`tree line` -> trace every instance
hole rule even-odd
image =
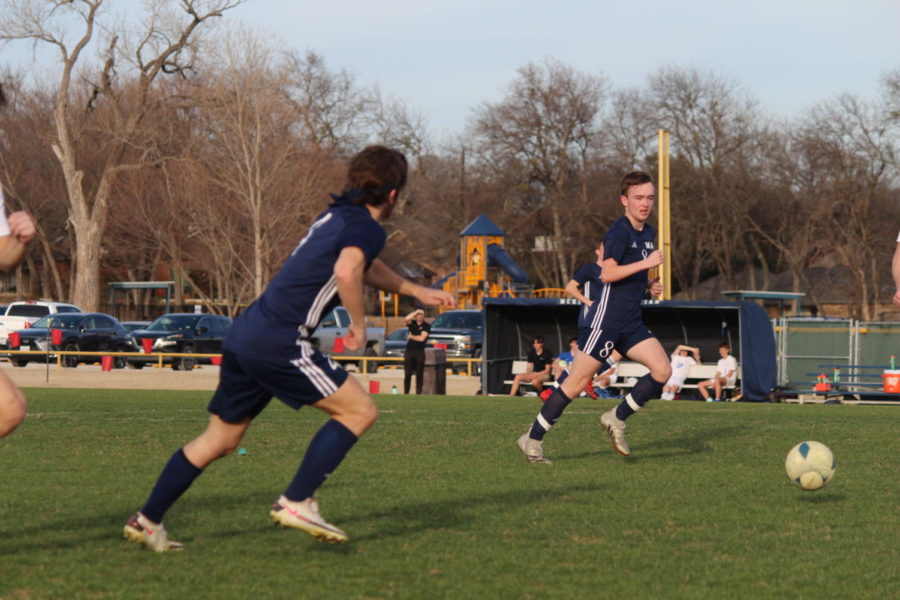
[[[591,260],[594,243],[621,213],[616,185],[625,172],[636,169],[657,173],[657,130],[671,131],[672,267],[674,288],[697,300],[701,281],[718,274],[730,288],[747,272],[755,289],[768,289],[775,274],[790,273],[794,292],[810,289],[809,268],[824,261],[842,266],[850,276],[844,294],[852,317],[872,319],[875,304],[889,302],[888,262],[897,233],[900,202],[900,69],[883,75],[881,96],[871,100],[843,93],[789,120],[765,115],[748,90],[729,78],[678,66],[661,66],[642,87],[618,89],[600,72],[585,73],[553,59],[521,66],[499,101],[475,105],[465,130],[439,140],[430,133],[423,115],[344,71],[331,69],[320,54],[283,51],[260,36],[227,22],[227,14],[240,0],[158,0],[131,29],[113,18],[111,0],[2,1],[0,39],[50,48],[56,66],[37,78],[10,68],[0,75],[9,104],[0,114],[0,174],[8,206],[35,214],[38,239],[25,262],[33,280],[17,279],[19,293],[73,301],[86,310],[99,309],[106,281],[141,281],[173,276],[211,309],[233,315],[257,295],[341,183],[342,162],[366,143],[383,143],[404,150],[412,166],[410,182],[388,227],[389,245],[443,275],[456,269],[459,231],[480,214],[486,214],[507,233],[507,250],[540,287],[562,287],[579,265]]]

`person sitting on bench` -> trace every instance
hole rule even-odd
[[[726,387],[734,387],[736,384],[737,362],[735,358],[730,354],[730,348],[729,344],[723,342],[719,346],[720,359],[717,364],[717,374],[714,379],[702,381],[698,385],[698,389],[705,400],[709,402],[724,400],[723,391]],[[709,391],[710,386],[714,388],[715,395],[714,399],[710,398]]]
[[[544,347],[544,339],[540,336],[536,336],[532,342],[532,348],[529,352],[527,358],[528,365],[525,373],[516,374],[513,380],[510,393],[511,396],[516,396],[518,392],[519,386],[523,383],[527,383],[531,385],[539,391],[544,382],[548,381],[550,377],[550,373],[553,361],[553,354]]]

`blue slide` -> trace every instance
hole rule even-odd
[[[488,244],[488,265],[498,267],[507,273],[515,283],[521,284],[525,284],[530,281],[530,277],[504,250],[499,244]]]

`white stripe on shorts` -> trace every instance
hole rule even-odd
[[[301,349],[301,354],[300,358],[291,361],[313,384],[319,392],[324,398],[329,396],[336,392],[338,387],[335,383],[312,359],[313,354],[315,350],[311,343],[306,340],[301,340],[299,344]]]
[[[591,354],[602,333],[602,328],[599,328],[607,307],[611,288],[610,286],[604,286],[601,296],[598,300],[601,304],[598,308],[591,325],[592,331],[587,340],[583,351],[587,354]]]

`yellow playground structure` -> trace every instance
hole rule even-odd
[[[458,263],[459,269],[439,280],[435,285],[456,296],[458,308],[480,309],[484,297],[561,297],[564,291],[557,288],[534,290],[529,276],[504,250],[505,233],[486,216],[480,215],[461,231]]]

